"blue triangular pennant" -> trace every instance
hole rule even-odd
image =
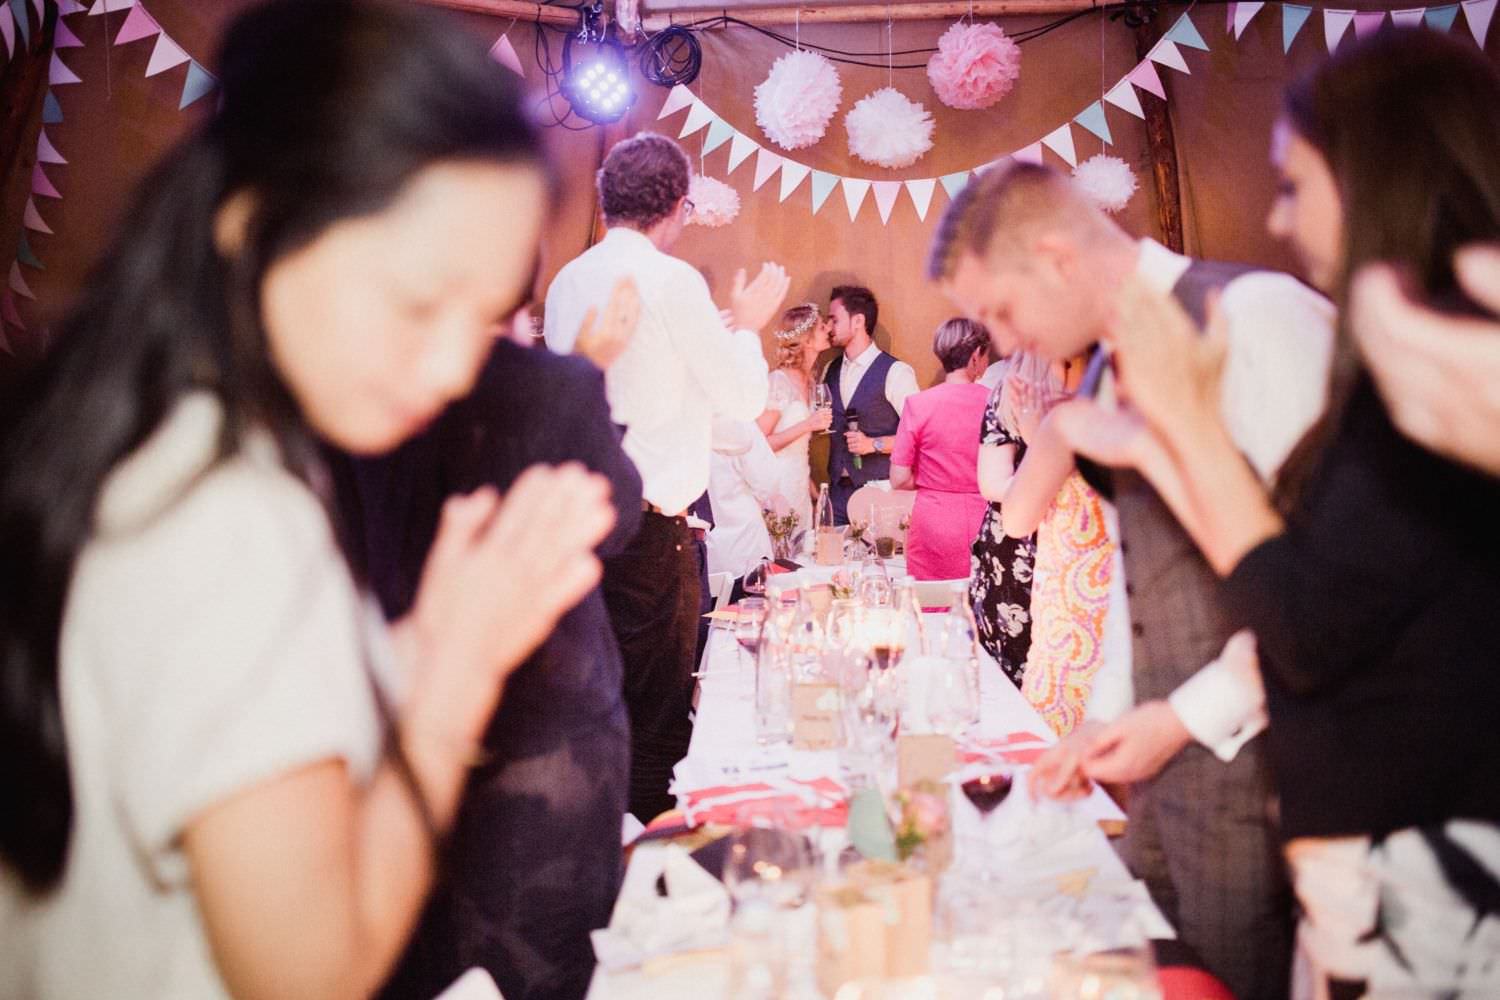
[[[37,257],[29,245],[28,238],[23,230],[18,245],[16,258],[20,263],[36,270],[46,270],[43,264]]]
[[[702,148],[702,154],[706,155],[730,140],[735,131],[729,123],[721,118],[716,118],[709,124]]]
[[[1458,10],[1458,4],[1428,8],[1424,15],[1425,25],[1431,29],[1445,32],[1450,30],[1455,21]]]
[[[60,124],[64,120],[61,108],[53,93],[49,90],[45,95],[42,116],[42,123],[47,124]]]
[[[199,65],[195,60],[191,60],[178,110],[184,109],[213,90],[217,85],[217,80]]]
[[[10,6],[13,12],[15,21],[22,39],[23,48],[29,47],[29,40],[30,26],[26,0],[10,0]]]
[[[1167,33],[1164,37],[1170,41],[1205,51],[1210,49],[1187,13],[1184,13]]]
[[[1091,132],[1108,144],[1112,144],[1112,138],[1108,127],[1104,109],[1101,101],[1096,101],[1075,117],[1074,121]]]
[[[828,197],[837,186],[839,178],[834,174],[822,171],[814,170],[811,175],[812,205],[814,215],[818,212]]]
[[[1290,46],[1310,16],[1312,8],[1308,6],[1289,4],[1283,4],[1283,43],[1284,53],[1289,52]]]
[[[966,170],[940,177],[940,182],[951,200],[969,183],[971,172]]]

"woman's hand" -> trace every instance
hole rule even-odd
[[[626,349],[634,335],[639,318],[641,304],[637,288],[631,277],[624,277],[617,282],[605,307],[601,319],[594,307],[588,310],[582,321],[575,346],[576,353],[585,356],[601,369],[607,369]]]
[[[789,286],[789,278],[784,268],[778,264],[765,262],[756,277],[747,283],[746,272],[742,269],[737,271],[734,278],[731,295],[731,310],[736,328],[759,332],[770,322],[785,299]]]
[[[1123,285],[1117,297],[1108,335],[1115,348],[1115,367],[1122,393],[1153,426],[1169,434],[1194,422],[1219,419],[1220,384],[1227,352],[1228,326],[1215,298],[1211,300],[1209,329],[1202,335],[1178,302],[1156,291],[1133,275]]]
[[[815,433],[830,430],[832,422],[832,409],[814,409],[809,417],[801,423],[807,433]]]
[[[1394,423],[1406,436],[1431,449],[1500,476],[1500,325],[1494,321],[1443,315],[1412,302],[1403,292],[1394,271],[1383,265],[1364,268],[1355,278],[1351,300],[1352,328]],[[1464,288],[1474,300],[1500,315],[1500,249],[1473,248],[1462,251],[1454,262]]]
[[[1047,416],[1046,423],[1055,428],[1065,445],[1074,453],[1106,466],[1140,468],[1144,466],[1154,434],[1136,410],[1126,407],[1110,410],[1087,398],[1076,398],[1059,403]]]
[[[437,535],[427,561],[412,612],[403,626],[412,633],[424,676],[439,670],[488,673],[494,681],[503,680],[550,632],[557,620],[598,582],[602,568],[593,551],[615,522],[607,480],[571,463],[557,468],[534,467],[523,473],[502,500],[494,488],[484,487],[466,496],[451,498],[445,505]]]
[[[1012,374],[1008,379],[1007,391],[1010,395],[1012,416],[1018,434],[1024,442],[1031,443],[1036,441],[1042,420],[1046,413],[1046,409],[1041,388],[1029,380]]]

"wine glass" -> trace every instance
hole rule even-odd
[[[1012,790],[1014,778],[1014,769],[995,761],[983,761],[962,770],[957,778],[960,790],[979,813],[979,873],[985,877],[993,877],[990,822],[992,815],[1007,798]]]
[[[735,624],[735,634],[738,646],[737,661],[746,651],[750,654],[752,665],[758,653],[762,639],[766,614],[766,602],[764,598],[756,597],[745,597],[739,603]]]
[[[831,392],[827,384],[819,382],[812,385],[810,391],[810,398],[813,409],[818,411],[831,410],[832,406]],[[824,434],[831,433],[830,428],[817,432]]]
[[[764,596],[766,589],[766,585],[770,575],[770,561],[768,557],[763,557],[743,577],[741,587],[747,595]]]
[[[722,880],[737,909],[760,901],[780,909],[796,908],[804,902],[815,874],[811,850],[805,837],[797,832],[769,827],[751,827],[732,834],[725,858]]]
[[[934,732],[957,739],[975,719],[973,707],[978,695],[972,688],[972,681],[967,661],[929,656],[923,659],[927,666],[927,680],[926,703],[928,722]]]

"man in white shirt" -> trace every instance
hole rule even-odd
[[[1276,835],[1267,814],[1271,790],[1259,734],[1265,726],[1264,696],[1250,633],[1230,634],[1213,575],[1162,500],[1138,474],[1118,473],[1099,482],[1112,490],[1119,515],[1131,633],[1135,708],[1108,726],[1088,728],[1037,764],[1037,785],[1065,794],[1088,776],[1131,782],[1130,824],[1121,852],[1186,940],[1242,1000],[1284,998],[1289,986],[1292,912]],[[1018,165],[986,173],[951,203],[935,240],[929,273],[965,314],[989,326],[997,353],[1023,348],[1050,358],[1078,357],[1105,335],[1119,286],[1131,275],[1176,298],[1201,322],[1207,297],[1217,291],[1229,326],[1229,347],[1222,387],[1223,414],[1237,442],[1261,477],[1269,479],[1322,409],[1332,342],[1332,307],[1289,275],[1192,261],[1147,240],[1136,241],[1080,196],[1065,177],[1045,167]],[[1065,402],[1047,416],[1065,428],[1071,414]]]
[[[713,453],[708,491],[715,517],[714,525],[707,535],[707,566],[709,574],[726,572],[737,578],[742,577],[762,559],[772,556],[772,545],[762,512],[769,507],[780,489],[779,466],[765,436],[752,421],[715,420]]]
[[[905,399],[919,390],[912,367],[878,348],[872,339],[878,316],[878,305],[871,291],[859,286],[837,286],[830,293],[831,342],[842,351],[826,368],[823,379],[830,391],[832,411],[829,463],[830,492],[836,524],[847,524],[847,501],[857,488],[868,483],[889,480],[890,459]]]
[[[789,287],[784,269],[768,263],[749,284],[741,271],[735,278],[729,310],[735,329],[727,328],[700,272],[667,252],[682,232],[692,208],[687,196],[692,165],[675,141],[646,132],[613,146],[596,178],[607,232],[599,243],[562,268],[547,292],[543,335],[551,350],[568,353],[589,310],[601,310],[619,280],[630,277],[639,292],[640,316],[633,339],[607,369],[605,387],[613,419],[625,428],[622,446],[641,474],[644,511],[640,532],[623,553],[606,561],[602,586],[624,662],[626,701],[632,728],[631,811],[645,823],[675,804],[668,788],[673,767],[686,754],[692,730],[689,717],[701,582],[686,510],[709,485],[710,428],[716,416],[752,421],[766,407],[767,369],[758,332],[776,313]]]

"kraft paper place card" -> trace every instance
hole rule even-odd
[[[840,708],[840,692],[837,685],[824,682],[797,682],[792,689],[793,747],[799,750],[829,750],[838,748],[842,741],[842,720]]]

